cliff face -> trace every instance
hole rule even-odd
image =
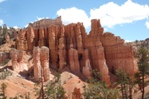
[[[119,67],[123,69],[131,75],[133,75],[136,70],[137,72],[137,65],[135,60],[133,56],[133,49],[131,46],[127,45],[124,44],[124,40],[119,37],[115,36],[111,33],[105,33],[103,32],[104,30],[100,24],[100,20],[96,20],[96,19],[91,20],[91,30],[89,34],[88,35],[85,31],[84,25],[81,23],[71,24],[64,26],[61,21],[59,18],[54,21],[46,21],[46,20],[29,25],[29,27],[23,30],[20,30],[16,41],[16,48],[19,50],[25,51],[31,54],[33,53],[33,48],[39,46],[39,47],[46,46],[49,48],[49,67],[55,69],[59,71],[63,71],[65,68],[69,68],[71,72],[72,72],[77,75],[81,75],[83,74],[86,78],[90,78],[92,74],[89,72],[93,69],[97,69],[102,75],[102,80],[106,81],[109,85],[110,83],[110,73],[116,74],[115,73],[115,72]]]

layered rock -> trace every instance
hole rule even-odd
[[[85,65],[84,63],[85,67],[84,65],[82,72],[85,77],[89,79],[93,78],[92,77],[92,70],[89,57],[88,52],[89,54],[88,50],[88,49],[84,51],[84,59]]]
[[[12,62],[12,69],[17,72],[19,73],[22,72],[28,71],[28,67],[27,64],[24,59],[24,52],[23,51],[19,51],[15,49],[12,49],[10,52],[10,54]]]
[[[44,46],[40,48],[38,47],[34,47],[33,54],[33,59],[34,67],[33,65],[34,70],[33,68],[34,72],[34,79],[39,82],[41,79],[41,77],[43,81],[48,81],[50,79],[50,75],[49,62],[49,49],[46,47]]]
[[[135,59],[133,56],[134,52],[132,47],[124,44],[124,40],[119,37],[114,36],[112,33],[107,33],[109,32],[104,33],[104,30],[100,24],[100,20],[96,20],[96,19],[91,20],[91,30],[89,34],[85,33],[85,29],[82,23],[76,23],[78,24],[73,23],[66,26],[62,25],[60,19],[57,20],[59,21],[50,21],[46,23],[46,19],[36,23],[36,25],[30,25],[26,30],[22,30],[19,32],[18,39],[16,43],[17,45],[21,45],[22,46],[17,46],[17,49],[23,50],[27,50],[32,51],[33,47],[36,46],[42,47],[43,46],[47,46],[49,49],[49,56],[50,60],[49,63],[49,67],[53,68],[56,70],[62,71],[64,67],[70,68],[68,69],[77,75],[83,73],[83,75],[87,78],[91,78],[91,70],[93,69],[97,69],[102,74],[102,78],[101,79],[105,81],[109,84],[110,84],[110,78],[109,74],[111,73],[115,74],[115,71],[119,68],[121,68],[131,75],[132,75],[137,71],[137,67]],[[28,44],[28,48],[26,48],[26,44]],[[54,23],[49,23],[52,22]]]
[[[27,41],[28,49],[26,50],[31,51],[32,51],[35,44],[34,37],[35,39],[35,35],[34,30],[32,27],[29,27],[27,31]]]
[[[33,65],[34,74],[34,78],[36,81],[40,81],[42,75],[41,74],[42,71],[40,59],[40,51],[39,47],[34,47],[33,52],[33,59],[34,67]]]
[[[28,47],[27,43],[28,45],[26,38],[26,31],[21,29],[19,32],[17,37],[16,38],[16,46],[18,50],[26,51]],[[29,44],[29,46],[30,46],[30,45]]]
[[[61,36],[59,40],[59,52],[58,50],[59,58],[59,71],[63,71],[62,70],[64,67],[65,66],[67,65],[66,58],[66,47],[65,42],[66,44],[65,39],[64,31],[64,27],[62,24],[61,29]]]
[[[56,26],[50,26],[52,27],[48,27],[49,36],[48,37],[49,41],[48,39],[49,44],[50,54],[50,61],[51,59],[50,63],[52,64],[50,64],[52,68],[57,69],[58,67],[58,61],[57,63],[58,57],[58,48],[56,36],[57,29]]]
[[[80,73],[80,66],[78,58],[78,51],[72,47],[74,46],[72,45],[70,45],[69,54],[69,62],[71,71],[76,74]]]
[[[115,70],[118,70],[116,69],[121,68],[131,75],[133,75],[137,70],[137,64],[134,57],[134,51],[132,47],[133,46],[127,46],[124,44],[124,40],[123,40],[119,37],[114,36],[112,33],[105,33],[102,38],[102,40],[101,40],[103,45],[105,49],[105,53],[107,64],[109,68],[110,72],[113,72],[111,73],[115,74]]]
[[[38,46],[40,47],[45,45],[45,37],[44,28],[42,27],[40,27],[39,32],[39,37]]]
[[[61,17],[62,16],[58,17],[55,19],[44,19],[37,21],[33,23],[31,23],[27,26],[29,27],[30,26],[35,28],[44,27],[55,25],[61,25],[62,24]]]
[[[42,73],[44,79],[42,80],[47,81],[50,79],[50,75],[49,62],[49,48],[45,47],[46,46],[42,46],[40,50],[40,58],[42,70],[43,75]]]

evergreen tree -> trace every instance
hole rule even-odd
[[[116,72],[116,75],[118,79],[117,83],[120,84],[121,88],[120,86],[121,90],[122,96],[122,99],[129,99],[127,98],[132,99],[132,90],[135,84],[134,79],[134,77],[133,76],[129,76],[123,69],[119,68]]]
[[[36,99],[64,99],[64,96],[66,92],[65,91],[61,84],[60,77],[61,77],[60,74],[58,74],[52,79],[54,80],[50,80],[47,85],[44,86],[42,81],[41,88],[38,92],[37,90],[39,89],[35,88],[36,92],[36,93],[38,96],[38,98]]]
[[[148,76],[149,74],[149,52],[144,46],[143,48],[143,44],[139,49],[137,53],[136,52],[136,56],[138,59],[138,67],[139,71],[135,74],[136,78],[136,81],[139,85],[142,95],[142,99],[144,99],[145,89],[144,91],[145,83],[146,83],[145,80],[145,76]]]
[[[120,91],[114,88],[109,88],[104,81],[101,81],[100,78],[101,77],[99,72],[96,71],[98,70],[93,70],[93,78],[89,80],[87,80],[87,83],[89,83],[82,88],[84,88],[84,92],[83,93],[84,99],[117,99],[119,98],[119,94],[117,93]]]
[[[61,78],[60,74],[57,74],[52,81],[50,81],[47,85],[45,89],[45,93],[48,98],[49,99],[64,99],[64,97],[65,93],[66,93],[64,89],[61,85],[60,76]]]
[[[2,82],[1,86],[0,90],[1,88],[1,92],[0,96],[2,96],[2,99],[6,99],[6,94],[5,96],[7,86],[4,82],[3,84]]]

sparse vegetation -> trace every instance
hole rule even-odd
[[[11,60],[9,59],[5,59],[1,64],[0,62],[0,66],[4,66],[5,65]]]
[[[65,92],[63,87],[61,86],[60,75],[61,74],[57,74],[53,79],[54,80],[48,81],[50,82],[46,85],[44,87],[42,83],[41,86],[40,91],[38,87],[40,84],[36,84],[35,90],[36,94],[38,97],[38,99],[64,99]]]
[[[4,83],[2,83],[0,89],[1,89],[0,96],[1,98],[0,99],[6,99],[7,98],[6,95],[6,91],[7,85]]]
[[[1,69],[0,72],[0,80],[3,80],[7,78],[7,77],[12,75],[12,74],[9,70],[5,69]]]
[[[133,76],[128,76],[130,75],[126,73],[123,69],[119,68],[116,72],[116,75],[118,79],[117,84],[121,85],[120,86],[121,93],[122,95],[122,99],[132,99],[132,90],[135,85],[136,84]]]
[[[93,76],[94,74],[93,78],[87,81],[88,85],[86,85],[82,88],[84,88],[84,94],[83,92],[84,99],[119,99],[119,90],[114,88],[109,88],[106,84],[106,83],[100,80],[100,74],[101,73],[97,72],[97,70],[93,70]]]

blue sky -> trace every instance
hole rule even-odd
[[[96,19],[100,19],[101,23],[105,30],[106,31],[114,33],[117,36],[119,36],[124,39],[130,41],[138,40],[142,40],[148,38],[149,38],[149,0],[97,0],[0,0],[0,25],[5,24],[10,27],[25,27],[28,23],[33,22],[36,20],[39,20],[43,18],[50,18],[54,19],[60,15],[62,16],[62,20],[65,25],[69,24],[70,23],[83,22],[88,32],[90,29],[90,20],[94,18]]]

